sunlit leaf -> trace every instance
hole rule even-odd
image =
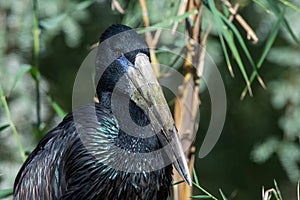
[[[191,197],[194,199],[212,199],[210,196],[206,195],[196,195]]]
[[[223,200],[227,200],[226,196],[224,194],[220,188],[219,190]]]
[[[281,200],[283,199],[281,195],[281,192],[280,191],[276,180],[274,180],[274,183],[276,191],[278,195],[278,198]]]

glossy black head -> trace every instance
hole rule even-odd
[[[123,32],[129,31],[133,31],[133,29],[132,28],[122,24],[116,24],[112,25],[103,32],[99,39],[100,44],[101,43],[110,38],[114,36]],[[150,59],[150,53],[148,48],[144,48],[146,44],[147,47],[147,45],[145,41],[144,40],[144,44],[139,47],[141,48],[132,48],[136,50],[134,50],[129,52],[121,52],[119,53],[123,53],[128,60],[132,63],[134,64],[136,55],[139,53],[143,53],[147,55]],[[124,43],[129,46],[132,45],[132,40],[129,39],[127,44],[125,40]],[[134,32],[136,35],[138,34],[134,31]]]
[[[104,63],[97,64],[99,65],[103,64],[102,67],[97,66],[97,73],[102,75],[96,79],[97,82],[98,80],[97,91],[98,96],[100,92],[112,92],[116,84],[123,75],[128,71],[128,67],[135,64],[136,55],[139,53],[143,53],[147,55],[150,60],[150,55],[148,47],[144,39],[143,39],[131,28],[127,26],[120,24],[114,24],[105,30],[102,34],[99,39],[99,46],[103,45],[102,50],[102,59],[99,59],[99,62],[107,61],[110,57],[113,57],[112,62],[108,62],[109,66],[107,68]],[[100,71],[105,68],[104,72]],[[113,54],[113,56],[110,55]]]

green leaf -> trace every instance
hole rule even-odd
[[[12,86],[7,96],[9,96],[12,92],[16,86],[17,84],[21,79],[31,68],[31,66],[26,64],[22,65],[17,74],[14,81]]]
[[[267,41],[262,54],[258,62],[257,67],[258,69],[261,68],[262,64],[263,63],[271,48],[279,32],[280,28],[280,26],[284,18],[285,10],[285,8],[281,13],[276,22],[271,32],[271,34],[268,40]],[[250,77],[250,85],[254,79],[256,75],[253,71]],[[242,93],[242,99],[244,94],[245,95],[248,89],[249,88],[245,87]]]
[[[196,10],[192,10],[194,11],[190,11],[185,13],[181,15],[172,17],[161,22],[146,28],[143,28],[136,31],[140,34],[146,32],[155,30],[159,28],[165,28],[171,25],[175,22],[181,21],[182,20],[190,16],[191,15],[196,14],[199,12]]]
[[[251,0],[258,5],[268,13],[270,13],[271,12],[267,6],[266,3],[266,1],[258,0]]]
[[[0,126],[0,132],[4,130],[10,126],[9,124],[5,124],[5,125]]]
[[[223,199],[223,200],[227,200],[226,196],[224,194],[220,188],[219,190],[221,195]]]
[[[277,22],[276,22],[274,27],[271,32],[271,35],[270,35],[268,40],[267,41],[262,54],[257,64],[258,69],[259,68],[263,65],[262,64],[270,50],[277,36],[280,29],[280,26],[284,18],[285,10],[285,8],[281,13],[279,17],[278,18]]]
[[[54,101],[52,99],[48,94],[47,98],[49,101],[52,107],[56,112],[62,119],[66,116],[66,112]]]
[[[40,73],[38,69],[34,67],[31,67],[30,69],[30,73],[32,77],[35,81],[39,81],[40,77]]]
[[[8,197],[12,195],[13,193],[13,189],[11,188],[7,189],[1,189],[0,192],[0,199]]]
[[[206,195],[196,195],[191,197],[194,199],[212,199],[210,196]]]
[[[300,42],[296,35],[295,34],[292,30],[288,22],[284,16],[283,23],[284,26],[290,34],[291,36],[298,46],[300,46]],[[269,5],[271,9],[275,16],[277,16],[281,15],[282,12],[277,4],[272,0],[268,0]]]
[[[193,176],[196,184],[199,185],[199,181],[195,170],[193,167]]]
[[[238,40],[239,43],[244,51],[245,54],[253,68],[256,73],[257,73],[255,64],[245,43],[241,35],[237,29],[233,24],[233,23],[228,20],[224,15],[220,14],[221,18],[225,21],[226,25],[232,30]]]
[[[291,8],[298,12],[300,12],[300,8],[289,2],[285,0],[279,0],[280,2],[286,6]]]
[[[221,44],[225,58],[227,66],[232,77],[234,77],[234,72],[233,74],[232,66],[230,61],[229,56],[225,43],[224,39],[222,34],[219,33],[219,36]]]
[[[276,191],[280,200],[282,200],[283,199],[281,195],[281,192],[280,191],[277,183],[275,179],[274,182],[274,183]]]
[[[217,200],[217,198],[212,195],[198,184],[197,185],[194,181],[193,184],[193,185],[204,193],[212,199]]]
[[[208,1],[209,7],[211,10],[211,11],[215,18],[216,24],[220,33],[223,35],[230,49],[233,54],[241,72],[244,79],[249,90],[250,94],[252,94],[251,90],[250,85],[249,79],[242,61],[238,50],[234,42],[234,38],[233,37],[232,32],[230,32],[224,23],[223,18],[222,20],[222,15],[215,6],[214,1]]]
[[[183,180],[179,180],[181,181],[178,181],[174,183],[172,183],[173,187],[175,185],[177,185],[181,183],[186,182]]]

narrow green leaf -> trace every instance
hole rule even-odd
[[[47,98],[49,101],[52,107],[56,112],[62,119],[66,116],[66,112],[54,101],[52,99],[48,94]]]
[[[11,128],[14,136],[16,140],[20,153],[23,160],[24,162],[25,160],[25,156],[24,151],[22,145],[20,141],[19,135],[16,129],[14,122],[13,122],[9,107],[8,106],[8,102],[7,104],[6,98],[4,94],[4,92],[0,83],[0,100],[2,104],[5,111],[7,117],[9,121],[10,125]]]
[[[197,185],[194,181],[193,184],[193,185],[204,193],[212,199],[217,200],[217,198],[212,195],[203,188],[198,184]]]
[[[196,195],[191,197],[194,199],[212,199],[210,196],[206,195]]]
[[[0,192],[0,199],[8,197],[12,195],[13,193],[13,189],[11,188],[7,189],[1,189]]]
[[[31,68],[31,66],[26,64],[22,65],[17,74],[14,81],[12,86],[7,96],[9,96],[12,92],[16,86],[17,84],[21,79]]]
[[[195,183],[199,185],[199,181],[195,170],[193,167],[193,178],[194,176]]]
[[[246,85],[249,91],[251,96],[252,96],[252,91],[250,85],[249,79],[247,74],[243,63],[237,48],[234,42],[233,36],[231,35],[225,30],[224,32],[224,36],[226,39],[231,51],[233,54],[241,72],[244,79],[246,83]]]
[[[277,36],[280,29],[280,26],[284,18],[285,10],[286,9],[284,9],[278,18],[277,23],[276,21],[275,25],[272,30],[268,40],[267,41],[262,54],[257,64],[257,68],[259,68],[263,65],[262,64],[270,50]]]
[[[232,66],[230,61],[229,56],[225,43],[222,33],[221,35],[219,32],[219,36],[221,44],[225,58],[226,63],[230,73],[233,78],[234,76],[234,72],[233,74]]]
[[[266,1],[258,0],[251,0],[262,8],[268,13],[270,13],[271,12],[268,7],[264,4],[265,2]]]
[[[244,79],[251,95],[252,95],[251,90],[249,79],[244,66],[237,48],[234,42],[233,36],[231,32],[226,27],[224,23],[220,13],[215,6],[214,1],[208,1],[209,6],[215,18],[216,24],[218,28],[218,29],[224,37],[230,49],[233,54],[241,72]]]
[[[244,51],[244,52],[246,55],[250,63],[254,69],[255,71],[256,69],[255,64],[245,43],[241,35],[237,29],[233,24],[233,23],[228,20],[225,16],[220,13],[221,18],[225,21],[226,25],[232,30],[236,37],[239,43]]]
[[[298,46],[300,46],[300,41],[299,40],[291,28],[287,20],[284,18],[284,23],[283,21],[284,26],[290,34],[291,36]]]
[[[258,62],[257,67],[258,69],[261,68],[262,65],[272,46],[279,32],[281,23],[282,23],[283,19],[284,21],[285,8],[281,13],[276,22],[271,32],[271,34],[268,40],[267,41],[262,54]],[[248,89],[249,88],[245,87],[242,93],[241,98],[243,99]],[[256,75],[255,76],[255,72],[252,72],[251,76],[250,77],[250,82],[251,84]]]
[[[155,30],[159,28],[165,28],[171,25],[175,22],[181,21],[182,20],[190,16],[190,15],[197,14],[198,12],[197,10],[193,10],[185,13],[181,15],[175,16],[167,19],[161,22],[156,24],[149,27],[143,28],[136,31],[140,34],[146,32]]]
[[[282,195],[281,197],[281,192],[280,191],[277,183],[275,179],[274,178],[274,183],[276,191],[277,195],[278,193],[278,198],[279,200],[283,200]]]
[[[32,77],[35,81],[39,81],[40,77],[40,73],[38,69],[34,67],[31,67],[30,69],[30,73]]]
[[[219,190],[221,195],[223,199],[223,200],[227,200],[226,196],[224,194],[220,188]]]
[[[179,180],[181,181],[178,181],[174,183],[172,183],[173,186],[177,185],[186,181],[182,180]]]
[[[10,126],[9,124],[4,124],[6,125],[2,125],[0,128],[0,132],[4,130]]]
[[[298,46],[300,46],[300,42],[299,40],[291,28],[288,22],[288,19],[287,21],[285,17],[284,19],[284,23],[283,23],[285,28],[289,33]],[[268,1],[270,8],[274,14],[275,16],[279,16],[282,12],[277,4],[272,0],[268,0]]]
[[[279,1],[286,6],[287,6],[293,9],[298,12],[300,12],[300,8],[289,2],[285,0],[277,0]]]

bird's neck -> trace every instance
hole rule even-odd
[[[147,126],[150,122],[150,120],[143,110],[131,100],[127,98],[120,96],[115,96],[110,92],[105,91],[98,93],[99,102],[100,106],[104,107],[107,109],[109,109],[116,118],[120,126],[119,135],[115,140],[115,144],[123,149],[126,149],[130,151],[137,152],[142,152],[144,153],[150,151],[150,152],[156,150],[160,148],[160,143],[158,140],[157,136],[152,134],[152,132],[149,132],[149,137],[145,138],[143,137],[147,136],[148,132],[134,133],[126,133],[128,130],[123,131],[123,126],[125,126],[124,121],[132,123],[136,126],[140,126],[142,128],[139,130],[144,130],[143,127]],[[119,98],[117,102],[121,105],[112,105],[112,103],[117,103],[111,98]],[[123,112],[130,115],[130,116],[119,115]],[[138,135],[139,134],[145,135],[139,139]],[[128,120],[124,119],[124,117],[128,117]],[[115,110],[118,114],[114,113]],[[127,111],[124,109],[129,109]]]
[[[111,110],[111,99],[112,93],[107,91],[102,91],[97,94],[99,100],[99,104],[104,107]]]

